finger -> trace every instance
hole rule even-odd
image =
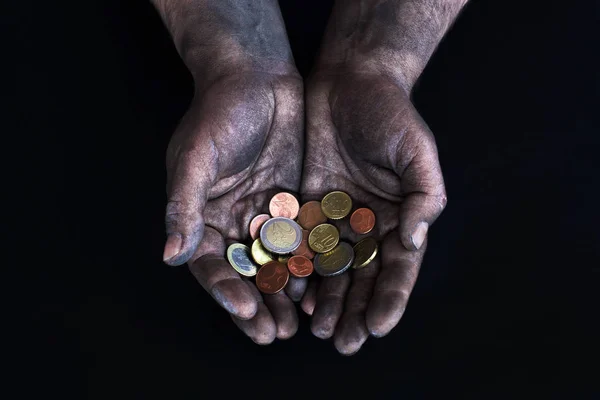
[[[318,287],[318,281],[314,278],[309,281],[308,285],[300,304],[303,311],[308,315],[312,315],[315,307]]]
[[[292,301],[297,302],[301,300],[306,290],[309,281],[305,278],[299,278],[290,276],[287,284],[284,290],[287,295]]]
[[[225,244],[221,235],[214,228],[207,227],[206,235],[189,263],[189,269],[204,289],[226,310],[238,318],[243,319],[251,319],[257,312],[257,300],[248,285],[241,279],[239,275],[224,258]]]
[[[232,319],[237,326],[249,337],[256,343],[260,345],[266,345],[271,343],[276,339],[277,329],[275,321],[268,308],[263,302],[262,296],[253,283],[244,280],[243,282],[251,292],[258,305],[256,313],[253,318],[246,320],[239,319],[232,315]]]
[[[380,257],[376,257],[369,265],[363,268],[353,271],[351,285],[347,295],[344,312],[336,328],[334,338],[334,345],[339,352],[344,355],[352,355],[359,351],[369,335],[366,322],[366,313],[369,302],[372,296],[376,280],[380,267]]]
[[[344,299],[350,283],[350,278],[347,273],[336,276],[323,278],[318,288],[317,297],[311,324],[311,330],[314,335],[322,339],[326,339],[331,337],[340,318],[343,310]]]
[[[366,316],[367,327],[372,336],[379,337],[387,335],[398,323],[404,312],[411,292],[415,284],[426,246],[426,241],[418,251],[408,251],[401,245],[398,230],[389,233],[383,242],[381,251],[381,271],[377,278],[372,298],[368,306]]]
[[[274,319],[276,326],[276,335],[278,339],[289,339],[296,334],[298,327],[298,318],[295,307],[291,299],[283,292],[272,295],[264,295],[264,301]]]
[[[196,249],[204,234],[204,221],[203,214],[209,191],[216,177],[217,169],[216,155],[213,150],[214,146],[209,139],[202,138],[189,149],[179,149],[175,156],[175,161],[170,163],[174,165],[169,169],[168,201],[166,209],[166,230],[168,235],[164,250],[163,259],[166,263],[173,266],[180,265],[188,261]]]
[[[405,197],[401,205],[399,218],[401,242],[407,250],[418,250],[424,242],[429,228],[445,208],[447,200],[443,177],[438,157],[437,149],[434,138],[429,129],[419,116],[415,116],[418,122],[417,133],[411,132],[398,148],[397,161],[395,169],[402,181],[402,190]]]

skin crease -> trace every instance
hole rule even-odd
[[[358,1],[340,0],[335,4],[318,60],[306,88],[307,138],[302,185],[302,201],[319,199],[332,190],[342,190],[350,195],[356,207],[367,206],[376,213],[377,225],[371,234],[379,241],[379,252],[374,261],[364,268],[337,277],[313,279],[301,303],[302,309],[312,316],[311,329],[315,336],[325,339],[333,337],[336,349],[343,355],[355,354],[370,335],[377,337],[385,336],[397,325],[403,314],[417,277],[426,247],[428,229],[445,207],[447,200],[434,137],[410,100],[410,92],[438,43],[466,1],[412,0],[368,0]],[[350,229],[348,219],[336,223],[343,239],[353,243],[361,239]]]
[[[167,151],[167,192],[166,223],[168,238],[165,247],[165,262],[170,265],[188,264],[190,271],[213,298],[231,314],[236,325],[257,344],[269,344],[276,338],[287,339],[294,335],[299,325],[296,310],[291,298],[299,298],[303,294],[281,292],[274,295],[262,295],[250,280],[240,277],[224,257],[228,245],[233,242],[249,242],[249,221],[257,214],[268,212],[268,203],[272,196],[280,191],[299,192],[304,136],[303,82],[296,70],[277,3],[273,0],[242,2],[232,0],[212,1],[190,0],[155,0],[155,5],[167,27],[181,56],[194,78],[196,89],[190,106],[173,135]]]

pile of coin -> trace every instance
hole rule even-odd
[[[259,290],[267,294],[275,294],[285,287],[291,275],[299,278],[308,277],[313,271],[322,276],[333,276],[341,274],[350,268],[358,269],[366,266],[375,258],[378,249],[376,240],[368,236],[352,246],[348,243],[340,241],[339,230],[327,220],[340,220],[350,215],[352,208],[352,201],[349,195],[340,191],[335,191],[326,195],[321,201],[309,201],[300,207],[298,201],[292,194],[283,192],[275,195],[269,203],[269,214],[259,214],[250,221],[249,234],[253,241],[250,247],[240,243],[231,244],[227,250],[227,258],[234,269],[243,276],[249,277],[256,276],[256,284]],[[358,208],[351,214],[350,225],[353,231],[360,235],[368,234],[375,227],[375,215],[369,208]]]

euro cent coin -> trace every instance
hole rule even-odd
[[[265,222],[269,219],[271,218],[271,216],[267,214],[259,214],[252,219],[249,226],[249,231],[250,235],[253,240],[257,239],[259,237],[260,229],[264,223]]]
[[[375,224],[375,215],[371,209],[365,208],[359,208],[351,215],[350,219],[350,223],[352,230],[358,234],[367,234],[374,228]]]
[[[268,220],[263,225],[260,232],[260,239],[264,248],[273,253],[280,254],[285,254],[290,253],[298,248],[302,240],[302,231],[299,225],[291,219],[281,217],[277,217]]]
[[[287,267],[282,263],[275,261],[273,261],[266,264],[260,268],[256,275],[256,287],[262,292],[266,294],[275,294],[282,290],[286,285],[289,279],[289,272]]]
[[[257,274],[257,265],[253,261],[251,257],[250,251],[249,247],[239,243],[234,243],[229,246],[227,250],[227,257],[229,262],[236,271],[242,275],[249,277],[253,276]]]
[[[293,276],[300,278],[308,277],[313,271],[313,263],[307,258],[303,256],[299,255],[298,256],[294,256],[289,259],[287,264],[290,272]]]
[[[367,237],[354,245],[355,260],[352,266],[355,269],[359,269],[364,267],[368,265],[377,255],[378,249],[377,241],[371,237]]]
[[[333,225],[329,224],[321,224],[316,227],[311,231],[309,235],[308,240],[309,245],[312,250],[318,253],[325,253],[331,250],[336,246],[339,241],[339,232]]]
[[[297,221],[300,226],[304,229],[309,231],[313,229],[318,225],[327,222],[327,217],[323,213],[321,207],[321,203],[317,201],[309,201],[300,208]]]
[[[340,242],[339,245],[329,252],[316,255],[314,261],[314,268],[317,273],[322,276],[333,276],[338,275],[346,271],[353,263],[355,258],[353,249],[351,245],[344,242]]]
[[[302,239],[301,243],[297,249],[292,252],[293,255],[300,255],[304,256],[309,259],[313,259],[315,255],[314,251],[311,250],[308,243],[309,231],[304,229],[302,231]]]
[[[274,260],[273,256],[265,249],[260,240],[258,238],[254,240],[251,249],[251,253],[252,257],[257,264],[263,265]]]
[[[346,217],[350,212],[352,208],[352,201],[349,195],[343,192],[339,191],[335,191],[328,194],[322,199],[321,206],[324,215],[331,219],[337,220]]]
[[[299,204],[296,198],[292,194],[283,192],[274,195],[269,204],[269,211],[272,217],[282,217],[291,219],[295,219],[298,215],[299,209]]]

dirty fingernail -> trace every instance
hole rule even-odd
[[[178,255],[181,250],[182,242],[182,238],[180,234],[176,233],[174,234],[170,234],[167,239],[164,250],[163,257],[163,261],[166,261]]]
[[[429,226],[427,222],[420,222],[415,229],[412,234],[411,237],[412,242],[416,250],[418,250],[422,245],[424,241],[427,234],[428,228]]]

